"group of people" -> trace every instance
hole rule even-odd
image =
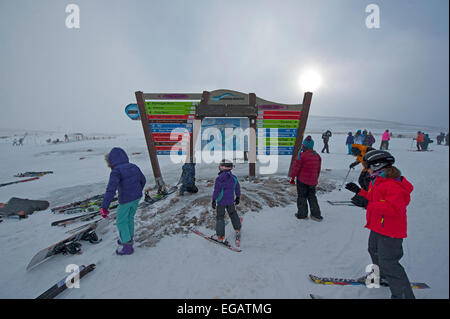
[[[399,261],[403,255],[403,239],[407,237],[407,207],[410,202],[410,195],[413,190],[412,184],[402,175],[400,170],[394,166],[395,158],[385,150],[377,150],[370,146],[357,143],[353,143],[351,147],[351,154],[356,156],[356,161],[350,165],[350,169],[361,163],[363,168],[358,181],[359,186],[351,181],[344,187],[355,194],[351,200],[353,204],[366,210],[366,226],[370,231],[368,246],[368,251],[374,265],[378,266],[380,279],[380,284],[388,284],[391,291],[391,299],[415,299],[407,274]],[[316,195],[316,189],[321,168],[321,156],[313,150],[314,142],[308,135],[303,142],[302,148],[292,166],[290,174],[290,183],[297,186],[297,212],[295,216],[299,219],[306,219],[308,215],[308,203],[309,203],[311,219],[318,221],[323,221]]]
[[[22,138],[16,139],[16,137],[13,141],[12,147],[13,146],[23,146],[23,144],[24,138]]]
[[[368,145],[353,143],[351,149],[352,154],[356,157],[356,162],[351,164],[350,169],[361,163],[363,167],[358,183],[348,183],[345,188],[356,194],[350,200],[356,205],[366,209],[367,222],[365,227],[370,230],[368,250],[373,263],[379,267],[381,280],[388,283],[392,294],[392,298],[415,298],[406,273],[399,262],[403,254],[402,246],[403,238],[406,238],[406,209],[410,201],[410,197],[413,187],[394,165],[396,159],[386,150],[376,150]],[[123,149],[115,147],[104,157],[111,171],[100,213],[105,219],[109,213],[108,208],[117,190],[119,202],[116,223],[120,237],[117,243],[122,247],[115,250],[118,255],[133,255],[134,233],[134,218],[146,181],[139,167],[129,162],[128,156]],[[290,170],[290,183],[297,187],[297,212],[294,216],[302,221],[308,218],[308,203],[311,219],[319,222],[323,219],[316,195],[316,189],[321,170],[321,157],[314,149],[314,141],[310,135],[303,140],[302,146]],[[216,211],[216,232],[212,237],[218,241],[226,242],[224,217],[225,211],[229,214],[237,239],[240,235],[241,222],[235,208],[240,202],[241,191],[239,182],[236,176],[232,174],[233,163],[223,160],[219,165],[219,172],[215,182],[211,205]],[[186,164],[183,168],[182,184],[180,196],[186,191],[195,193],[199,190],[195,187],[195,164]]]
[[[121,255],[130,255],[134,253],[134,218],[147,180],[137,165],[130,163],[128,156],[122,148],[114,147],[109,153],[105,155],[107,166],[111,168],[111,171],[105,194],[101,206],[100,213],[103,218],[107,218],[109,214],[109,207],[117,190],[119,204],[117,208],[116,220],[119,236],[117,243],[120,247],[116,250],[116,254]],[[236,238],[239,238],[241,225],[239,217],[236,210],[235,205],[239,205],[240,199],[240,186],[237,178],[231,172],[234,163],[224,160],[219,165],[219,175],[216,179],[212,199],[212,208],[216,210],[216,233],[213,238],[219,241],[226,242],[225,235],[225,224],[224,219],[226,210],[229,215],[236,233]],[[179,195],[183,196],[185,192],[195,193],[199,191],[195,184],[195,164],[187,163],[183,165],[183,173],[180,181],[182,185],[180,189]]]
[[[445,143],[446,146],[449,146],[449,133],[445,134],[446,133],[442,132],[436,137],[437,143],[439,145],[440,145],[444,143]]]
[[[418,131],[417,134],[416,138],[412,139],[416,141],[417,152],[418,151],[427,151],[428,149],[429,144],[435,142],[429,138],[429,134],[423,133],[425,132]]]
[[[376,141],[375,137],[373,135],[370,131],[364,130],[363,131],[359,130],[354,134],[354,136],[352,132],[348,132],[347,138],[345,143],[347,147],[348,151],[347,155],[352,155],[352,151],[351,151],[353,143],[354,144],[363,145],[372,147],[372,146]],[[380,147],[381,148],[388,148],[390,137],[391,137],[388,130],[386,130],[382,137],[382,143]]]

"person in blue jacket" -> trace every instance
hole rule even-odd
[[[134,225],[134,218],[146,181],[145,177],[139,168],[136,164],[129,163],[129,159],[125,151],[118,147],[114,147],[105,157],[106,162],[111,169],[109,180],[101,206],[100,212],[103,218],[107,218],[109,213],[108,208],[115,195],[118,190],[118,198],[119,204],[117,211],[116,223],[119,233],[120,239],[117,243],[122,246],[121,250],[117,249],[116,252],[119,255],[131,255],[134,251],[133,247]]]
[[[214,191],[212,197],[212,208],[217,209],[216,214],[216,234],[212,236],[215,239],[226,243],[225,236],[225,221],[224,223],[225,210],[227,211],[232,223],[233,227],[236,232],[236,236],[238,239],[240,235],[241,223],[235,207],[240,203],[240,185],[236,177],[231,172],[233,167],[233,163],[223,160],[219,165],[219,176],[215,179]]]
[[[352,134],[352,132],[348,132],[348,135],[346,140],[346,144],[348,148],[348,155],[352,155],[352,145],[354,142],[354,138]]]

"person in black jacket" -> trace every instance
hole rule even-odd
[[[322,138],[324,143],[324,146],[321,152],[324,153],[325,149],[328,154],[329,152],[329,144],[328,146],[329,139],[332,135],[331,131],[328,130],[322,134]]]

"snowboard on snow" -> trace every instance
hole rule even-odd
[[[33,256],[31,260],[26,269],[29,270],[49,259],[49,258],[58,254],[81,254],[81,245],[80,241],[88,241],[93,244],[97,244],[101,241],[98,237],[96,232],[101,232],[108,222],[116,216],[116,213],[111,213],[109,217],[104,219],[104,218],[95,221],[89,224],[81,226],[74,234],[48,247],[43,249]]]
[[[309,276],[310,278],[314,283],[328,285],[357,285],[361,286],[361,285],[365,286],[366,284],[365,279],[364,277],[356,279],[348,278],[335,278],[321,277],[310,274]],[[411,287],[414,289],[423,289],[430,288],[426,283],[420,282],[411,282]],[[389,285],[384,285],[380,284],[380,286],[385,286],[387,287]]]
[[[63,279],[51,287],[46,291],[37,297],[36,299],[52,299],[67,289],[69,284],[75,284],[75,277],[78,276],[78,280],[85,276],[87,274],[94,270],[96,266],[95,264],[91,264],[87,266],[81,265],[78,272],[75,272],[67,276]]]
[[[193,234],[194,233],[207,240],[213,242],[222,246],[232,251],[236,252],[240,252],[243,251],[239,248],[233,246],[226,241],[227,242],[222,242],[213,238],[211,237],[213,236],[208,236],[201,232],[197,230],[193,230]]]

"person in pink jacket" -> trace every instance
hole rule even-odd
[[[383,133],[382,138],[381,144],[380,146],[380,150],[388,150],[389,145],[389,141],[391,137],[391,136],[388,129]]]

